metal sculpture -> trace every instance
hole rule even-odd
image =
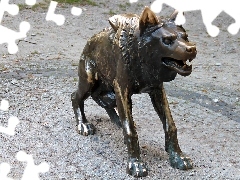
[[[89,39],[84,49],[80,59],[78,72],[79,78],[78,90],[73,93],[71,98],[79,133],[83,135],[90,135],[95,133],[95,127],[87,121],[84,111],[84,101],[90,96],[102,107],[105,109],[112,121],[123,128],[123,133],[128,152],[128,158],[127,173],[136,177],[147,176],[148,172],[146,166],[141,159],[138,137],[132,116],[132,104],[131,95],[138,93],[147,93],[151,96],[152,103],[157,113],[163,124],[165,135],[165,149],[169,154],[170,163],[172,167],[182,169],[188,169],[192,168],[191,160],[183,154],[179,146],[177,136],[177,130],[170,111],[163,85],[163,82],[173,81],[178,73],[183,76],[191,75],[192,70],[192,66],[187,64],[195,58],[197,53],[195,44],[189,42],[187,33],[183,27],[174,23],[178,12],[174,12],[169,19],[163,19],[159,18],[146,6],[140,17],[134,14],[116,15],[109,19],[110,27],[103,30]],[[118,110],[117,114],[114,108]]]

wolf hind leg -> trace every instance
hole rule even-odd
[[[114,108],[116,107],[116,104],[115,93],[112,91],[107,92],[103,93],[101,92],[101,88],[97,88],[100,90],[96,90],[92,95],[93,100],[100,106],[104,108],[109,116],[112,122],[116,124],[118,127],[122,127],[122,125],[118,115],[117,114]]]
[[[93,82],[89,82],[88,77],[83,68],[85,68],[84,66],[85,62],[84,61],[80,61],[80,63],[79,67],[81,72],[81,76],[79,76],[79,80],[78,89],[74,92],[71,95],[72,106],[74,111],[77,127],[77,129],[78,133],[85,136],[94,134],[95,132],[95,128],[92,124],[87,121],[84,110],[84,102],[89,96],[94,83]]]
[[[80,134],[85,136],[92,135],[95,133],[95,128],[92,124],[87,121],[84,111],[84,101],[79,94],[79,90],[76,91],[71,94],[71,96],[72,106],[74,111],[76,122],[77,128],[77,132]]]

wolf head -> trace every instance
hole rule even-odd
[[[151,61],[158,62],[158,64],[163,65],[169,69],[169,70],[174,71],[179,74],[183,76],[187,76],[191,74],[192,70],[192,65],[188,65],[188,61],[191,62],[196,56],[197,52],[195,44],[191,42],[189,42],[187,33],[183,27],[175,24],[175,20],[177,16],[177,10],[172,14],[169,19],[165,20],[158,18],[147,6],[142,13],[139,19],[139,36],[140,40],[139,45],[139,52],[145,53],[149,56],[148,63],[151,63]]]

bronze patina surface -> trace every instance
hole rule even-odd
[[[84,101],[90,96],[102,107],[106,110],[112,121],[123,128],[123,133],[128,152],[128,160],[127,173],[137,177],[147,176],[148,172],[146,166],[141,159],[138,137],[132,116],[132,108],[131,95],[138,93],[148,93],[151,98],[154,107],[163,124],[163,128],[165,133],[165,149],[169,154],[170,166],[184,170],[192,168],[191,160],[183,154],[179,146],[177,136],[177,130],[170,111],[163,85],[163,82],[173,81],[178,73],[183,76],[190,75],[193,67],[186,62],[191,61],[195,58],[197,53],[195,44],[189,42],[187,34],[185,30],[182,26],[177,26],[174,21],[178,12],[174,12],[169,19],[163,19],[159,18],[146,6],[140,17],[134,14],[116,15],[109,19],[110,27],[95,35],[89,39],[84,49],[79,62],[79,68],[78,72],[79,78],[78,90],[73,93],[71,97],[79,134],[88,135],[94,134],[95,130],[94,126],[86,120],[84,109]],[[118,110],[117,114],[114,108]]]

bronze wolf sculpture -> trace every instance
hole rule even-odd
[[[78,71],[79,79],[78,90],[72,93],[71,100],[77,123],[78,132],[84,136],[94,134],[95,130],[94,126],[86,120],[84,109],[84,101],[90,96],[102,107],[106,110],[112,121],[123,128],[124,139],[128,150],[128,158],[127,173],[136,177],[148,176],[146,165],[141,161],[138,137],[132,116],[132,106],[131,95],[138,93],[148,93],[156,111],[163,124],[163,128],[165,133],[165,149],[169,154],[170,163],[172,167],[182,169],[188,169],[192,168],[191,160],[183,154],[179,146],[177,136],[177,129],[171,115],[163,85],[163,82],[173,81],[177,74],[184,76],[190,75],[192,71],[192,66],[187,63],[195,58],[197,53],[195,44],[189,42],[186,32],[182,26],[177,26],[174,22],[178,12],[174,12],[169,19],[164,20],[158,17],[146,6],[140,17],[134,14],[116,15],[108,19],[111,27],[106,29],[90,38],[87,43],[80,58]],[[118,114],[114,110],[117,106]]]

